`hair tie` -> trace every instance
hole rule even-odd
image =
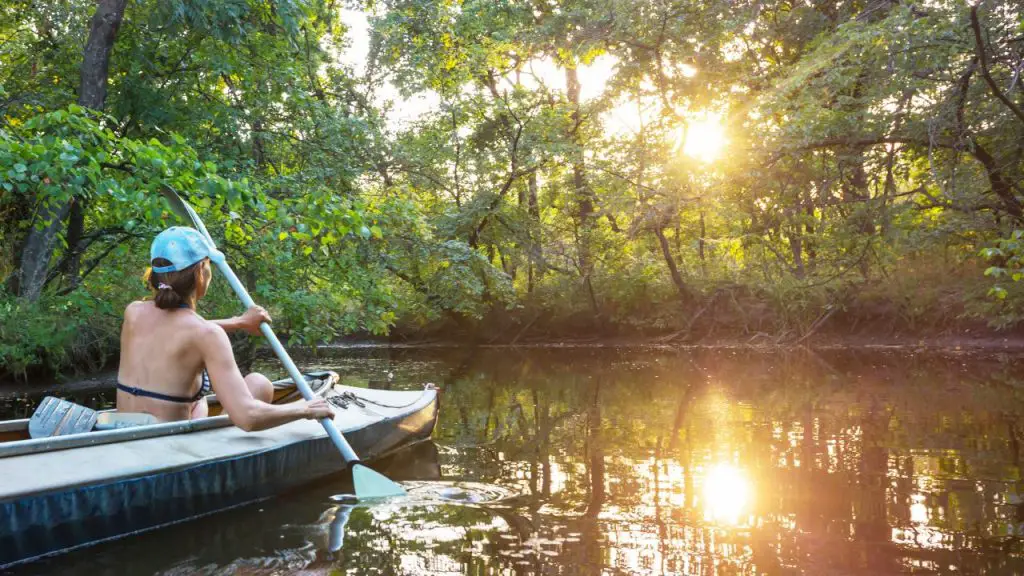
[[[158,290],[173,290],[173,288],[169,285],[165,283],[161,283],[157,286]]]

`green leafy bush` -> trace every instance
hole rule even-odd
[[[116,351],[120,322],[112,304],[108,301],[97,299],[85,292],[77,291],[65,297],[46,297],[30,304],[0,292],[0,358],[4,359],[0,367],[0,377],[11,377],[25,379],[41,370],[51,373],[71,369],[79,373],[98,370],[108,362]]]

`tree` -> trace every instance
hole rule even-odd
[[[20,253],[19,271],[15,280],[17,294],[31,301],[38,299],[44,285],[61,227],[65,218],[70,217],[69,233],[67,242],[71,250],[76,250],[83,233],[84,219],[83,198],[72,197],[54,202],[44,198],[37,201],[38,213],[35,223],[28,233]],[[79,105],[95,110],[102,110],[106,99],[110,57],[123,16],[127,0],[99,0],[91,20],[89,34],[83,54],[80,70]],[[77,251],[70,268],[72,275],[77,278],[78,258]]]

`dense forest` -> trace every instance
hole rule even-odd
[[[0,13],[0,373],[24,376],[38,369],[96,368],[115,355],[123,306],[146,293],[140,280],[154,233],[177,222],[159,191],[168,186],[190,198],[243,278],[293,344],[314,344],[352,335],[464,338],[484,342],[619,336],[678,341],[804,342],[821,334],[920,335],[1014,328],[1024,312],[1024,118],[1024,8],[1011,0],[898,2],[893,0],[366,0],[7,0]],[[214,296],[200,308],[208,316],[236,314],[240,306],[216,280]]]

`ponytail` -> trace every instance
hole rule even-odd
[[[163,273],[153,272],[152,268],[148,268],[143,278],[146,284],[154,293],[154,302],[158,308],[167,310],[179,308],[184,304],[194,308],[195,300],[196,278],[195,267],[202,264],[202,261],[182,270]],[[165,266],[171,263],[161,258],[157,258],[151,263],[157,266]]]

